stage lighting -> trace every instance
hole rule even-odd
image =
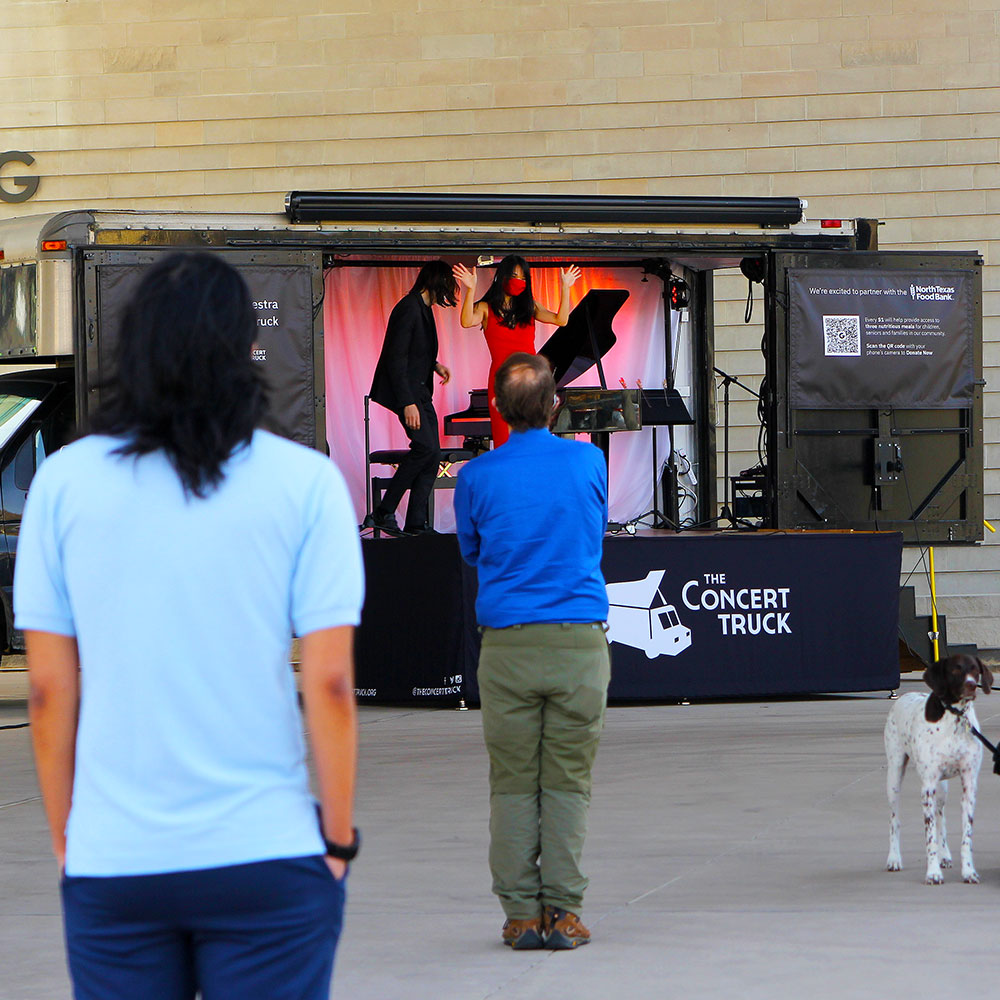
[[[766,265],[765,260],[761,257],[746,257],[741,260],[740,269],[744,276],[751,282],[763,282],[766,274]]]
[[[672,277],[669,283],[669,299],[671,308],[678,310],[686,309],[689,305],[690,299],[689,289],[687,284],[683,279]]]
[[[744,321],[747,325],[751,321],[753,312],[753,285],[755,281],[763,284],[767,273],[767,266],[764,257],[746,257],[741,260],[740,267],[741,272],[748,280],[748,288]]]

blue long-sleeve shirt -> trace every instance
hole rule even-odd
[[[607,471],[600,451],[590,444],[557,438],[544,428],[512,433],[508,443],[467,463],[459,473],[454,502],[459,543],[464,560],[477,567],[479,588],[476,605],[478,624],[496,628],[532,623],[605,621],[609,604],[601,570],[602,542],[607,523]]]

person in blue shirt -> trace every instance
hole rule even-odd
[[[243,1000],[327,1000],[344,902],[346,863],[358,849],[352,814],[357,731],[353,693],[352,636],[360,614],[363,586],[360,547],[347,490],[339,472],[325,456],[259,429],[266,405],[266,386],[251,357],[256,325],[250,294],[238,273],[214,254],[169,254],[146,271],[123,314],[113,373],[86,436],[44,461],[32,483],[20,532],[14,591],[16,623],[26,634],[33,743],[40,786],[60,873],[68,957],[76,1000],[239,998]],[[312,797],[289,649],[293,631],[301,637],[301,684],[316,769],[319,803]]]
[[[548,428],[556,399],[554,381],[545,358],[518,352],[506,360],[496,375],[496,407],[513,432],[504,447],[477,457],[460,471],[455,496],[457,532],[462,555],[478,572],[477,618],[483,635],[478,673],[485,741],[490,759],[490,865],[494,889],[506,916],[501,939],[512,948],[571,949],[590,942],[590,934],[579,918],[587,881],[580,868],[591,790],[591,771],[603,723],[610,672],[609,647],[604,633],[609,603],[600,564],[607,521],[606,467],[601,452],[593,445],[554,437]]]

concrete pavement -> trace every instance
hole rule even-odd
[[[1000,909],[1000,781],[985,763],[980,778],[974,853],[983,884],[967,887],[953,868],[940,888],[924,886],[919,790],[912,773],[904,784],[903,873],[886,874],[887,824],[881,732],[889,705],[884,695],[610,709],[597,767],[586,862],[592,878],[584,916],[594,943],[574,953],[512,952],[500,945],[501,912],[490,894],[486,865],[487,827],[486,763],[478,712],[363,708],[358,820],[365,835],[364,851],[351,876],[348,914],[332,996],[362,1000],[507,1000],[710,997],[773,1000],[934,996],[976,998],[996,995],[1000,970],[994,917]],[[70,996],[63,961],[55,877],[29,756],[28,730],[0,730],[0,1000],[61,1000]],[[988,736],[1000,738],[1000,691],[978,701],[979,718]],[[954,786],[947,811],[952,848],[957,860],[960,793]],[[0,701],[0,725],[24,719],[24,704]],[[906,679],[903,690],[921,690],[920,682]]]

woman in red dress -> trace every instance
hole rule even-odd
[[[581,275],[580,268],[573,266],[560,270],[560,299],[558,313],[542,307],[533,299],[529,265],[521,256],[509,255],[502,260],[497,267],[492,284],[480,300],[474,301],[477,271],[458,264],[452,270],[462,290],[460,323],[465,328],[480,326],[484,333],[491,358],[488,382],[488,400],[494,449],[507,440],[510,431],[494,405],[494,383],[496,370],[514,352],[535,353],[534,331],[536,321],[562,327],[567,322],[570,309],[569,290]]]

